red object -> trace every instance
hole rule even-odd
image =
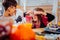
[[[26,21],[29,22],[31,21],[32,17],[30,16],[26,16]]]
[[[46,27],[48,23],[48,17],[45,15],[40,16],[42,17],[42,22],[43,22]]]

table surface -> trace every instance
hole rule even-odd
[[[46,37],[45,39],[46,34],[45,36],[38,35],[36,33],[36,39],[41,40],[46,40]],[[37,28],[32,30],[35,32],[43,32],[44,30],[44,28]],[[51,37],[54,37],[55,34],[53,34],[53,36]],[[50,34],[47,36],[51,36],[51,34]],[[57,34],[57,36],[58,36],[58,35]],[[57,38],[57,37],[56,36],[56,38]],[[49,39],[49,38],[48,37],[48,39]],[[52,39],[53,39],[53,38],[52,38]]]
[[[44,30],[44,28],[37,28],[32,30],[35,32],[43,32]]]

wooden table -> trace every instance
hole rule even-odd
[[[37,28],[32,30],[35,32],[40,32],[40,33],[44,31],[44,28]],[[40,36],[36,34],[36,40],[47,40],[43,37],[45,36]]]
[[[44,30],[44,28],[37,28],[32,30],[35,32],[43,32]]]
[[[45,36],[37,35],[36,36],[36,40],[52,40],[50,39],[46,39]],[[34,32],[43,32],[44,30],[44,28],[36,28],[38,29],[33,29]],[[60,40],[60,36],[59,38],[56,39],[59,40]],[[53,36],[52,35],[52,37],[53,37]]]

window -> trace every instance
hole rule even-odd
[[[0,10],[2,10],[2,0],[0,0]]]
[[[0,17],[2,14],[2,0],[0,0]]]

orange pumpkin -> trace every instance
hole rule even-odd
[[[15,33],[11,36],[12,38],[12,40],[35,40],[35,34],[32,30],[30,26],[32,25],[28,23],[25,24],[20,24],[18,27],[18,28]]]

